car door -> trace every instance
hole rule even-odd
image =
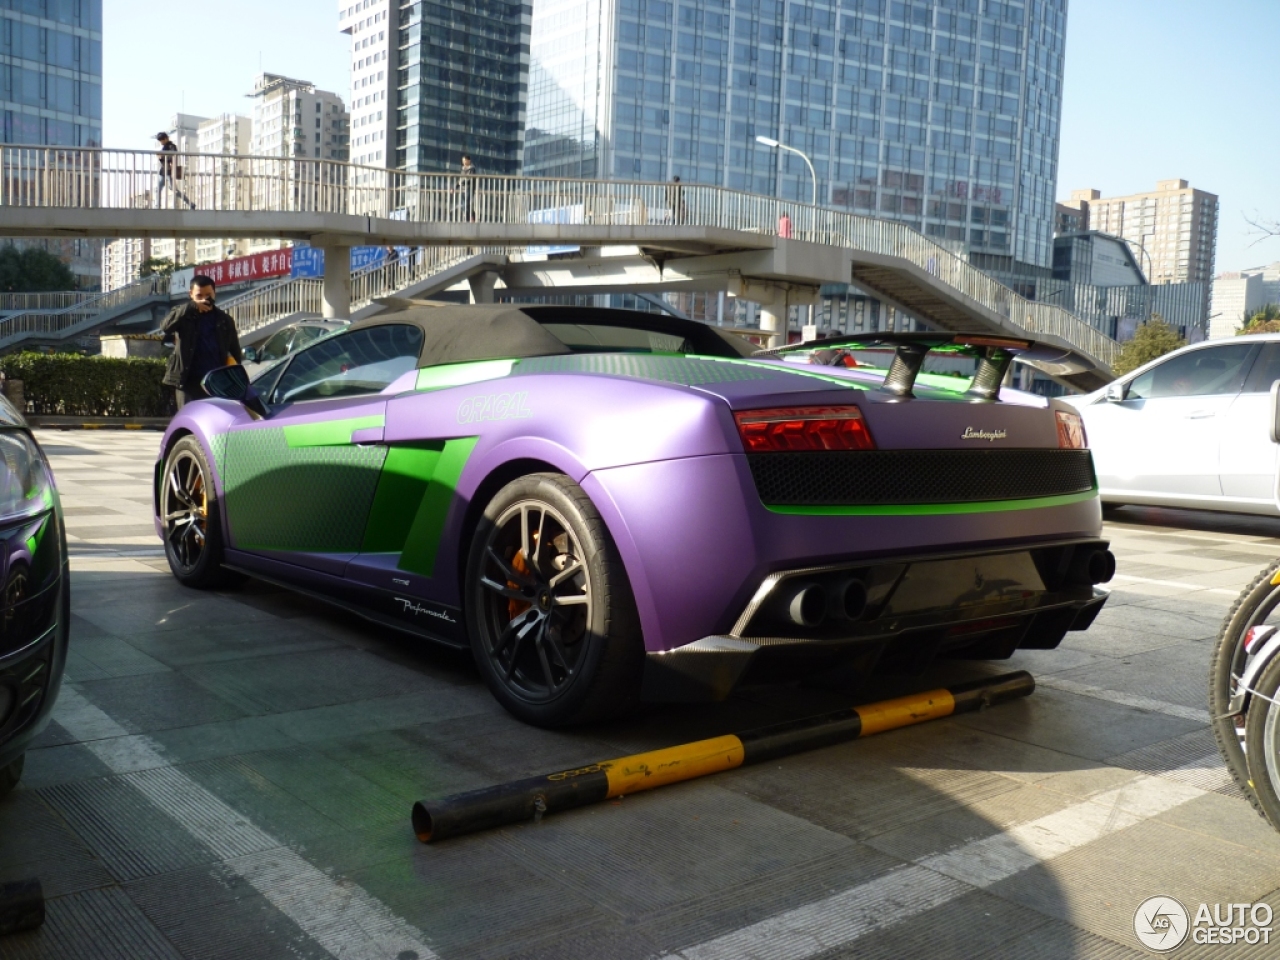
[[[1280,342],[1264,342],[1239,395],[1235,397],[1222,420],[1221,481],[1224,496],[1265,506],[1275,506],[1277,499],[1277,473],[1279,445],[1271,441],[1272,402],[1270,392],[1273,384],[1280,379]]]
[[[224,497],[231,547],[338,575],[359,548],[387,450],[381,443],[387,400],[380,392],[416,366],[423,334],[415,325],[384,323],[345,332],[303,349],[290,360],[265,399],[272,411],[268,418],[232,427],[222,442]]]
[[[1099,400],[1085,419],[1100,485],[1105,494],[1129,493],[1174,499],[1222,496],[1219,463],[1224,415],[1239,392],[1256,349],[1253,343],[1231,343],[1178,352],[1125,384],[1122,401]]]

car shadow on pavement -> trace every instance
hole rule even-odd
[[[1008,671],[1023,664],[941,661],[923,676],[884,678],[854,694],[805,685],[754,688],[718,704],[648,705],[626,720],[566,731],[538,730],[510,718],[489,695],[468,655],[410,638],[304,596],[255,581],[219,593],[184,589],[151,559],[92,560],[76,583],[69,685],[124,730],[112,740],[86,744],[55,721],[28,763],[28,780],[0,809],[0,881],[41,873],[50,899],[47,929],[9,940],[20,957],[59,956],[96,936],[124,956],[198,956],[218,938],[250,936],[265,957],[309,943],[302,932],[241,878],[255,866],[191,840],[188,805],[158,806],[140,791],[152,755],[347,887],[359,887],[420,932],[439,956],[651,957],[696,946],[704,956],[738,957],[792,934],[813,939],[785,956],[862,955],[1139,957],[1132,912],[1143,897],[1164,893],[1190,901],[1249,902],[1270,893],[1280,843],[1238,799],[1190,786],[1156,764],[1123,761],[1201,730],[1196,723],[1044,687],[1024,701],[889,733],[432,846],[414,840],[408,818],[411,802]]]

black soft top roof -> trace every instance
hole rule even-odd
[[[358,328],[388,324],[414,324],[424,333],[418,367],[474,361],[563,355],[575,352],[543,326],[547,324],[622,327],[681,337],[695,354],[736,358],[752,355],[755,347],[739,338],[702,323],[665,315],[628,310],[587,307],[507,304],[488,305],[416,304],[402,306],[351,326]]]

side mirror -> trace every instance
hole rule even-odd
[[[202,381],[203,389],[212,397],[233,400],[243,404],[256,420],[267,416],[268,410],[251,385],[247,371],[239,363],[215,369],[206,375]]]
[[[1280,379],[1272,383],[1269,397],[1270,401],[1269,408],[1270,413],[1269,422],[1270,426],[1269,430],[1270,438],[1273,443],[1280,443]]]
[[[251,346],[243,348],[243,355],[245,360],[252,363],[256,363],[259,362],[259,355],[256,347]]]
[[[1126,387],[1123,383],[1115,381],[1107,385],[1104,395],[1105,400],[1109,402],[1121,402],[1125,399]]]

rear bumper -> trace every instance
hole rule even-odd
[[[1091,582],[1085,561],[1108,546],[1103,540],[1082,540],[1028,548],[962,555],[937,555],[784,571],[766,578],[729,633],[709,636],[674,649],[646,654],[642,698],[653,701],[721,700],[739,686],[792,680],[837,668],[918,673],[938,657],[1002,660],[1020,648],[1045,649],[1057,647],[1067,631],[1087,629],[1104,605],[1109,592]],[[824,595],[827,612],[808,624],[796,623],[790,612],[798,595],[815,588]],[[864,602],[862,612],[842,608],[839,591],[851,584]]]

